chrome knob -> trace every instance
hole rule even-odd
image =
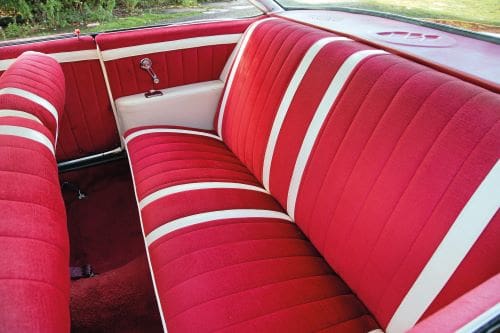
[[[158,77],[154,71],[152,67],[152,60],[149,58],[144,58],[140,61],[140,65],[141,69],[145,70],[151,77],[153,81],[154,84],[158,84],[160,81]]]

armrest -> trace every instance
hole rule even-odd
[[[161,90],[164,95],[147,98],[145,97],[144,93],[122,97],[116,100],[117,113],[119,120],[121,134],[132,128],[143,126],[167,125],[188,127],[209,130],[213,129],[214,118],[223,88],[225,84],[220,80],[210,81],[180,86]]]

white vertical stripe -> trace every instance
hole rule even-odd
[[[219,79],[225,83],[227,81],[230,69],[233,62],[241,47],[242,42],[243,38],[240,38],[237,43],[226,62],[219,78]]]
[[[455,332],[457,333],[463,333],[476,332],[477,330],[500,314],[500,303],[498,303],[492,307],[478,316],[468,323]]]
[[[221,140],[218,136],[209,133],[190,130],[177,129],[163,128],[154,128],[150,129],[140,130],[132,133],[125,138],[125,143],[128,143],[133,139],[139,136],[147,134],[158,133],[167,133],[186,134],[203,136],[216,139]]]
[[[115,102],[110,85],[110,82],[108,76],[106,67],[104,61],[102,57],[102,53],[100,49],[99,44],[96,43],[96,48],[98,56],[99,62],[103,75],[107,92],[108,97],[114,117],[117,128],[120,134],[120,148],[124,149],[124,141],[122,136],[123,128],[120,122],[120,118],[118,115],[116,106]]]
[[[364,50],[355,53],[348,57],[342,65],[332,80],[322,99],[308,128],[297,158],[291,180],[287,200],[287,211],[294,220],[296,201],[304,170],[306,166],[313,147],[324,121],[337,98],[344,85],[355,68],[363,59],[374,55],[387,54],[387,52],[380,50]]]
[[[476,190],[460,213],[426,265],[402,301],[388,325],[387,332],[403,332],[414,326],[445,285],[491,220],[500,207],[500,161],[497,162]]]
[[[240,183],[222,182],[200,182],[198,183],[194,183],[184,184],[173,186],[159,190],[147,196],[139,202],[139,207],[141,210],[149,204],[159,199],[170,195],[184,192],[188,191],[208,189],[236,189],[256,191],[266,193],[268,192],[265,189],[252,185]]]
[[[159,310],[159,312],[162,324],[163,330],[166,333],[168,332],[163,310],[161,299],[158,292],[157,284],[151,260],[149,249],[145,241],[146,235],[145,235],[143,219],[140,211],[139,214],[141,231],[144,239],[144,246],[146,254],[149,270],[151,277],[154,291]],[[133,188],[134,188],[134,193],[137,204],[139,203],[135,178],[135,173],[130,158],[128,158],[129,166],[131,171]]]
[[[350,39],[343,37],[327,37],[319,40],[312,45],[306,53],[301,61],[290,82],[284,95],[274,120],[266,148],[263,165],[263,183],[265,188],[269,190],[269,176],[276,143],[284,120],[288,111],[290,105],[303,78],[315,57],[323,47],[332,42],[341,41],[351,41]]]
[[[5,94],[10,94],[18,96],[29,100],[41,106],[47,110],[54,118],[56,123],[56,135],[55,142],[57,142],[58,134],[58,113],[56,109],[50,102],[43,98],[31,92],[22,89],[16,88],[9,87],[0,89],[0,95]]]
[[[45,146],[50,150],[53,155],[54,153],[54,148],[52,143],[50,139],[43,134],[35,130],[29,128],[18,126],[4,125],[0,125],[0,135],[6,135],[20,137],[24,138],[40,143]]]
[[[222,139],[222,127],[224,114],[227,101],[232,85],[237,70],[243,54],[245,50],[249,40],[252,34],[256,27],[262,23],[273,20],[277,18],[268,18],[266,19],[260,20],[253,23],[246,31],[241,42],[241,45],[239,49],[231,69],[227,83],[224,92],[221,104],[219,111],[218,120],[217,132]]]
[[[38,123],[43,125],[39,118],[29,113],[23,111],[8,109],[1,109],[0,112],[0,117],[16,117],[20,118],[29,119],[37,122]]]
[[[202,213],[181,218],[168,222],[154,230],[146,236],[146,242],[148,246],[160,238],[174,231],[190,226],[217,220],[243,218],[269,218],[280,219],[290,221],[290,217],[282,212],[269,210],[251,209],[233,209],[231,210],[225,210]]]

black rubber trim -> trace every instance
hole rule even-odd
[[[94,40],[97,35],[105,33],[119,32],[126,31],[132,31],[144,29],[149,28],[157,28],[166,27],[174,25],[180,25],[199,24],[215,22],[225,22],[225,19],[216,19],[212,20],[209,19],[205,20],[201,20],[185,21],[141,26],[128,28],[105,30],[99,32],[95,32],[84,34],[80,34],[80,36],[91,36]],[[0,42],[0,48],[3,47],[11,46],[28,44],[37,43],[56,40],[60,40],[70,38],[78,38],[74,33],[65,33],[65,34],[46,36],[34,37],[27,40],[16,40]],[[243,20],[248,19],[255,18],[259,16],[264,16],[265,14],[260,15],[243,17],[232,19],[235,20]]]
[[[58,164],[58,172],[63,173],[67,172],[81,169],[106,163],[127,158],[126,152],[124,150],[119,152],[110,154],[102,153],[104,154],[99,154],[94,157],[86,159],[82,161],[77,160],[69,161],[65,161]]]
[[[76,35],[73,33],[65,33],[67,34],[54,35],[35,37],[29,39],[17,40],[6,41],[0,42],[0,48],[3,47],[19,45],[29,44],[49,41],[66,39],[69,38],[76,38]],[[80,35],[83,36],[85,35]]]

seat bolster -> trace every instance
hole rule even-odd
[[[438,332],[469,332],[477,330],[483,325],[487,323],[500,314],[500,306],[497,295],[500,288],[500,274],[498,274],[483,283],[457,299],[453,302],[422,321],[409,331],[409,333]]]
[[[14,110],[27,112],[38,118],[52,133],[55,138],[57,137],[58,128],[63,114],[65,97],[65,81],[62,69],[58,62],[50,56],[36,52],[28,51],[19,56],[13,64],[3,73],[0,82],[0,104],[3,110]],[[0,109],[0,117],[3,115]]]
[[[49,56],[29,53],[19,57],[0,78],[0,211],[2,215],[0,219],[0,321],[0,332],[70,332],[69,302],[70,294],[69,261],[69,243],[65,208],[61,193],[55,151],[58,123],[64,103],[64,80],[59,64]]]

